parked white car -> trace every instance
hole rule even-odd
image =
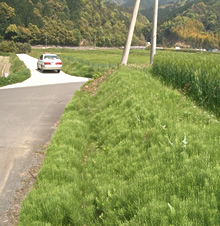
[[[46,70],[55,70],[59,73],[62,67],[62,62],[56,54],[42,54],[38,60],[37,63],[37,69],[42,71],[42,72]]]

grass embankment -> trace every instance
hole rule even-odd
[[[32,49],[30,55],[36,58],[39,58],[41,54],[46,53],[54,53],[58,54],[61,59],[63,63],[62,71],[68,74],[76,76],[92,78],[97,78],[104,74],[107,70],[118,68],[122,56],[123,50],[117,49],[103,50],[99,49],[89,50],[84,50],[62,49],[57,48],[55,49],[51,48],[49,49]],[[129,64],[145,65],[145,67],[148,63],[149,55],[149,51],[141,50],[131,50],[129,58]]]
[[[161,78],[168,84],[172,84],[175,88],[179,88],[184,94],[192,97],[196,101],[198,105],[206,108],[212,111],[219,117],[220,113],[220,54],[200,53],[190,53],[168,52],[161,52],[155,56],[153,67],[153,73]]]
[[[16,83],[21,82],[29,78],[30,76],[30,70],[26,68],[26,67],[22,61],[20,61],[18,57],[14,54],[10,54],[10,62],[11,66],[10,69],[10,73],[8,77],[0,77],[0,87],[7,85]]]
[[[45,160],[38,176],[36,186],[27,197],[22,206],[19,219],[20,225],[155,225],[218,225],[220,221],[220,195],[219,191],[220,183],[220,154],[219,150],[220,140],[220,128],[218,119],[199,108],[187,98],[178,92],[168,88],[152,77],[147,69],[122,68],[117,71],[104,83],[100,87],[95,95],[90,95],[89,91],[80,91],[75,94],[73,99],[67,106],[58,128],[47,151]]]

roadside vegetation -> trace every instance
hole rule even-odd
[[[31,47],[30,43],[22,43],[11,41],[0,41],[0,52],[5,53],[27,53],[31,52]]]
[[[218,225],[220,218],[219,208],[220,200],[219,190],[220,182],[220,155],[219,151],[220,139],[220,132],[219,119],[198,106],[185,95],[161,82],[155,77],[151,75],[151,70],[147,68],[121,67],[111,75],[107,77],[105,82],[100,85],[98,79],[88,84],[75,94],[71,102],[67,105],[59,126],[47,150],[45,160],[39,174],[34,188],[23,203],[19,219],[19,225],[139,225]],[[93,89],[97,90],[94,94]]]
[[[22,61],[20,61],[18,57],[14,54],[7,54],[10,56],[10,60],[9,60],[11,65],[10,69],[10,73],[8,77],[0,77],[0,87],[7,85],[16,83],[21,82],[29,78],[30,76],[30,70],[28,69],[27,68]],[[4,52],[4,56],[6,55]]]
[[[200,53],[189,53],[167,52],[161,52],[155,56],[153,67],[153,73],[158,76],[169,85],[173,85],[175,88],[179,88],[184,94],[192,97],[197,102],[199,106],[205,107],[210,110],[214,112],[218,116],[220,116],[220,73],[219,75],[220,67],[220,54]]]

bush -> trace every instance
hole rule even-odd
[[[7,52],[18,53],[26,53],[31,52],[31,45],[28,43],[16,43],[12,41],[3,41],[1,42],[0,43],[0,52],[4,52],[9,53]]]
[[[17,49],[17,53],[27,53],[31,52],[31,45],[28,43],[16,43]]]
[[[0,51],[3,52],[7,53],[12,52],[16,53],[17,52],[17,48],[14,42],[8,41],[3,41],[1,42],[0,43]]]

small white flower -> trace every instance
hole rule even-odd
[[[186,135],[184,135],[184,138],[182,142],[183,142],[184,146],[184,149],[188,143],[186,140]]]
[[[160,123],[160,127],[165,130],[166,130],[166,125],[161,125]]]

